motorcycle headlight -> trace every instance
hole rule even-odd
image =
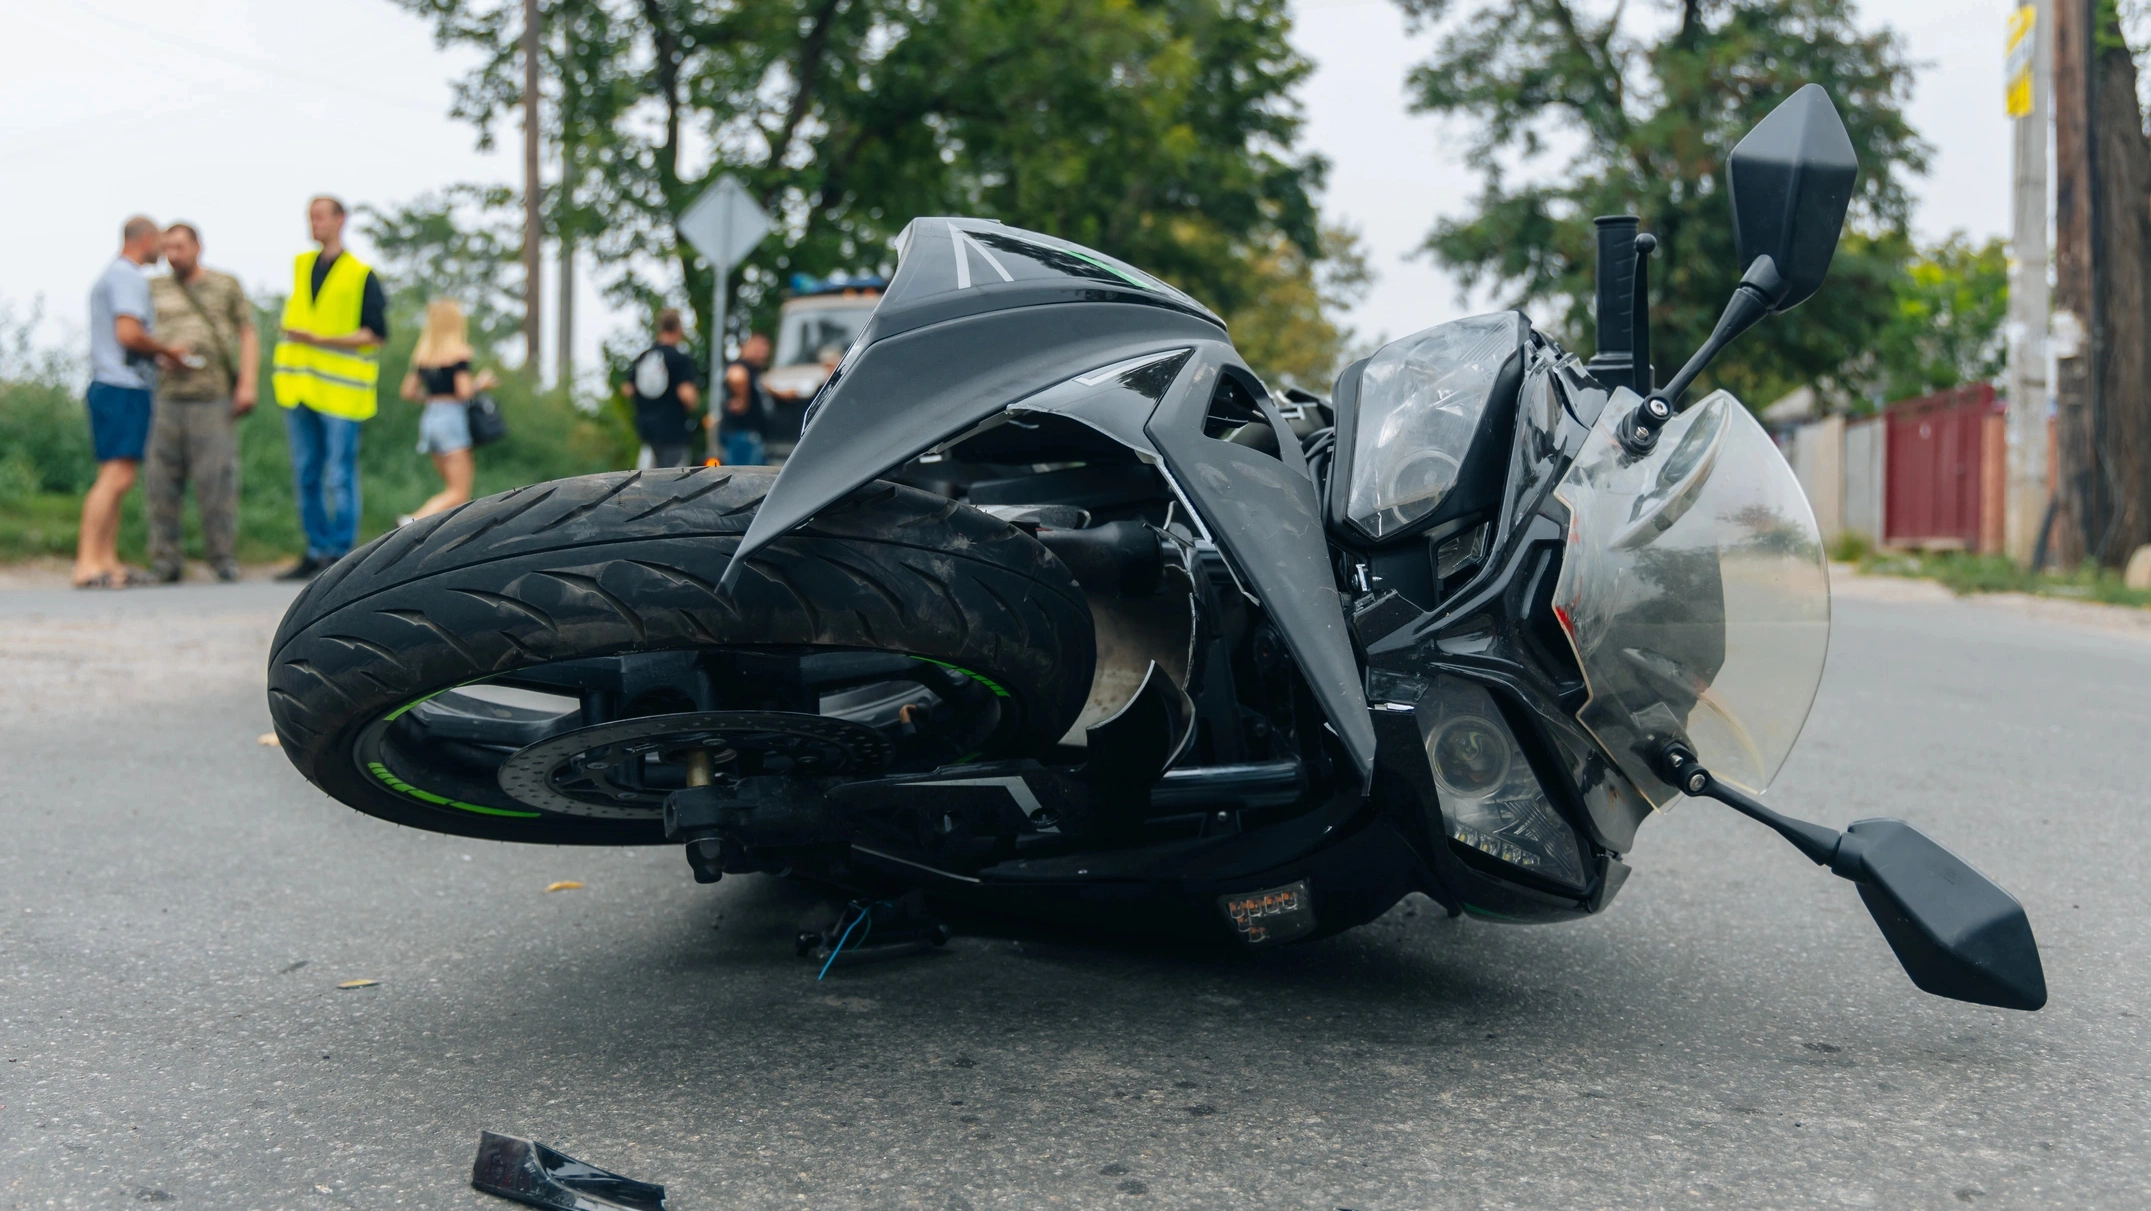
[[[1505,366],[1520,352],[1528,329],[1520,312],[1502,312],[1445,323],[1386,345],[1371,358],[1361,372],[1345,513],[1352,525],[1374,540],[1398,534],[1434,513],[1459,479]],[[1494,436],[1506,443],[1506,432]]]
[[[1578,837],[1552,803],[1487,689],[1457,678],[1441,677],[1417,706],[1427,753],[1439,796],[1442,828],[1453,845],[1580,894],[1590,882]]]

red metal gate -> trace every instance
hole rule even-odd
[[[2001,550],[2006,461],[2004,408],[1990,384],[1975,384],[1889,405],[1886,411],[1887,435],[1884,542],[1891,545],[1956,548],[1988,552]]]

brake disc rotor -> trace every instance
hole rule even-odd
[[[665,798],[684,784],[685,757],[694,752],[708,753],[712,771],[719,774],[828,776],[873,771],[887,763],[891,747],[882,734],[861,724],[816,714],[760,711],[714,711],[645,716],[592,725],[557,735],[517,751],[501,765],[497,777],[502,790],[521,803],[552,812],[606,819],[652,819],[661,815]]]

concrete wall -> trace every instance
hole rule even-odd
[[[1797,427],[1785,442],[1788,459],[1807,496],[1825,543],[1833,543],[1845,532],[1857,533],[1873,544],[1880,545],[1884,531],[1887,428],[1880,417],[1849,421],[1841,417],[1831,417]]]
[[[1860,534],[1871,544],[1880,545],[1884,531],[1884,518],[1887,427],[1879,416],[1846,423],[1843,433],[1843,499],[1841,522],[1844,531]]]
[[[1845,477],[1845,423],[1842,417],[1832,417],[1801,426],[1793,434],[1791,461],[1796,476],[1806,494],[1825,543],[1835,542],[1844,527]]]

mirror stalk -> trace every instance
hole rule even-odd
[[[1712,798],[1773,829],[1813,861],[1855,884],[1866,907],[1914,984],[1930,994],[1968,1002],[2022,1010],[2039,1010],[2048,998],[2042,963],[2024,909],[2010,894],[1911,825],[1895,819],[1859,820],[1843,832],[1776,813],[1745,793],[1714,778],[1686,745],[1675,741],[1660,751],[1657,771],[1668,784],[1692,796]]]
[[[1621,423],[1619,436],[1625,449],[1639,457],[1653,450],[1659,429],[1681,410],[1679,401],[1707,365],[1737,337],[1774,312],[1785,287],[1771,257],[1764,255],[1752,262],[1734,292],[1711,335],[1664,387],[1652,392],[1638,408]]]
[[[1661,762],[1666,772],[1674,776],[1666,780],[1691,796],[1712,798],[1771,828],[1818,865],[1826,865],[1847,878],[1856,878],[1837,868],[1836,859],[1847,835],[1820,825],[1788,817],[1774,811],[1752,797],[1713,778],[1683,745],[1669,746]]]

